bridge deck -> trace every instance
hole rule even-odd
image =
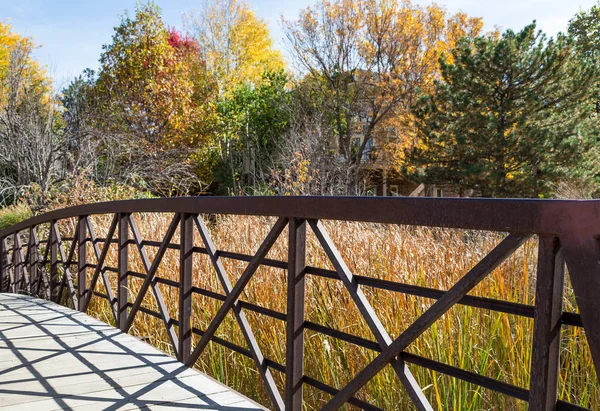
[[[16,294],[0,294],[0,410],[112,409],[117,410],[150,409],[258,410],[263,408],[226,386],[197,371],[187,368],[174,359],[145,343],[87,315],[47,301]]]

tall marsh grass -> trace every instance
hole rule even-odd
[[[344,222],[325,222],[325,226],[348,266],[354,273],[381,279],[447,290],[501,240],[502,234]],[[410,346],[407,351],[524,388],[529,387],[533,320],[471,307],[456,305]],[[527,403],[415,366],[408,365],[434,407],[443,410],[525,410]],[[335,387],[342,387],[373,358],[377,353],[310,331],[305,332],[305,374]],[[590,352],[582,328],[563,327],[559,392],[561,399],[594,409],[600,409],[600,391]],[[307,276],[306,313],[307,320],[373,340],[372,334],[340,281]],[[473,290],[471,294],[526,304],[534,304],[537,243],[531,239]],[[197,363],[197,368],[269,407],[269,398],[252,360],[211,342]],[[219,249],[253,255],[275,219],[238,216],[219,216],[208,219],[213,239]],[[392,338],[397,336],[432,304],[434,300],[364,287],[366,294]],[[281,312],[286,311],[286,271],[276,268],[260,267],[244,292],[242,299]],[[387,410],[411,409],[410,402],[389,365],[357,393],[358,397]],[[285,323],[267,316],[245,311],[263,353],[274,361],[285,364]],[[139,311],[131,331],[166,352],[172,352],[162,321]],[[161,241],[172,216],[156,214],[133,214],[144,239]],[[194,258],[194,285],[224,294],[207,255],[196,254]],[[221,305],[220,301],[195,294],[193,305],[193,326],[205,329]],[[307,264],[323,268],[333,268],[312,232],[308,229]],[[231,312],[217,332],[217,336],[244,347],[248,347]],[[179,254],[178,250],[168,250],[158,271],[159,277],[178,280]],[[304,394],[307,409],[318,409],[332,397],[307,386]],[[91,314],[107,322],[113,322],[106,300],[94,296],[90,310]],[[178,289],[159,284],[173,318],[178,318]],[[287,260],[287,232],[284,232],[266,257]],[[233,284],[237,280],[246,266],[244,262],[222,259]],[[96,236],[106,236],[111,216],[94,216]],[[145,273],[135,246],[130,245],[129,270]],[[578,311],[568,283],[564,306],[570,311]],[[130,278],[130,299],[135,299],[142,279]],[[116,245],[112,244],[107,261],[108,266],[116,267]],[[148,293],[143,306],[158,311],[152,295]],[[284,375],[274,370],[274,376],[283,392]],[[64,231],[72,232],[74,222],[62,221]],[[92,248],[88,244],[89,263],[95,263]],[[147,247],[150,259],[154,258],[157,248]],[[195,246],[202,246],[200,235],[195,232]],[[105,292],[100,280],[96,291]],[[110,279],[116,291],[116,277]],[[179,241],[177,232],[172,242]]]

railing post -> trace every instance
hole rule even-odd
[[[14,278],[14,288],[13,292],[17,292],[22,289],[23,283],[22,285],[23,279],[23,268],[20,260],[20,248],[18,248],[19,244],[17,240],[18,232],[15,231],[13,235],[13,256]]]
[[[56,234],[55,225],[56,223],[54,219],[50,223],[50,283],[51,301],[59,304],[58,287],[59,283],[58,278],[58,242]]]
[[[1,238],[0,241],[0,293],[5,292],[5,288],[4,285],[7,277],[6,274],[6,253],[7,251],[5,247],[5,238]]]
[[[129,215],[124,213],[118,213],[118,276],[117,299],[118,314],[117,321],[118,328],[125,331],[129,311],[128,302],[129,304],[128,293],[128,251],[129,229]]]
[[[86,273],[87,257],[86,249],[87,245],[87,235],[86,216],[81,216],[78,221],[77,233],[78,245],[78,262],[77,285],[77,297],[78,305],[77,309],[80,311],[85,311],[85,301],[87,297],[87,292],[92,292],[87,290],[87,277]]]
[[[564,280],[564,261],[561,250],[559,238],[540,236],[538,250],[538,264],[536,286],[533,345],[529,402],[529,410],[544,411],[555,410],[557,401],[557,384],[558,380],[562,307]]]
[[[303,407],[304,341],[305,286],[306,248],[306,220],[290,218],[288,228],[289,232],[288,253],[288,277],[287,308],[286,341],[286,378],[285,409],[301,411]]]
[[[36,255],[37,257],[37,249],[34,240],[34,233],[35,227],[33,226],[29,228],[28,252],[27,253],[29,260],[28,264],[29,274],[30,285],[32,286],[31,293],[36,295],[35,286],[37,284],[38,276],[38,269]]]
[[[191,354],[192,345],[192,328],[191,324],[192,302],[192,278],[193,256],[193,232],[194,224],[193,215],[188,213],[182,213],[180,224],[180,267],[179,290],[179,335],[178,360],[185,363],[189,358]]]

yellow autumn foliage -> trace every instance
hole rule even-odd
[[[21,100],[26,86],[29,93],[39,95],[43,104],[50,103],[50,81],[45,70],[41,67],[37,61],[30,57],[35,45],[31,38],[22,36],[12,31],[12,27],[8,23],[0,22],[0,105],[8,104],[10,98],[14,104]]]
[[[234,89],[237,85],[248,83],[254,84],[260,81],[265,71],[278,71],[286,67],[280,52],[275,48],[266,22],[256,16],[254,12],[244,0],[207,0],[199,11],[192,11],[184,16],[187,28],[198,42],[208,71],[217,84],[221,94],[226,94]]]

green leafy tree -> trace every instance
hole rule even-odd
[[[596,134],[596,128],[592,120],[589,85],[598,81],[598,70],[594,65],[581,62],[576,56],[572,42],[566,36],[559,34],[556,40],[548,39],[531,24],[519,32],[507,31],[498,40],[491,37],[479,37],[473,40],[463,39],[452,52],[452,64],[444,58],[440,59],[442,80],[437,82],[434,93],[422,97],[414,109],[419,131],[419,144],[407,152],[409,166],[405,170],[409,176],[421,182],[449,184],[459,191],[470,190],[476,195],[496,197],[530,196],[537,197],[548,193],[548,185],[561,176],[576,176],[589,172],[585,156]]]
[[[229,95],[219,100],[217,107],[219,121],[218,144],[218,158],[215,170],[215,176],[219,192],[244,192],[257,193],[263,189],[265,181],[273,165],[274,159],[281,145],[284,134],[288,127],[290,119],[289,103],[290,94],[286,87],[288,78],[284,71],[266,71],[257,85],[243,84],[234,89]]]

